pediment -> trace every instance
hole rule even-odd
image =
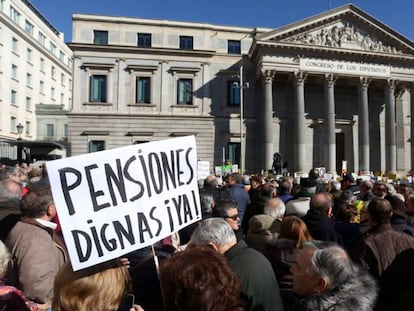
[[[289,44],[321,48],[334,48],[364,51],[377,53],[396,54],[414,54],[414,43],[409,40],[366,13],[352,5],[347,5],[304,20],[260,35],[255,39],[262,44],[269,43]]]

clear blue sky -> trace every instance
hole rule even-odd
[[[413,41],[414,41],[414,0],[357,0],[353,1],[337,0],[237,0],[145,0],[30,0],[35,7],[49,20],[54,27],[65,34],[65,41],[70,43],[72,36],[72,25],[71,16],[75,13],[83,13],[103,15],[163,19],[196,22],[203,22],[215,24],[237,26],[275,28],[327,11],[329,5],[333,8],[347,4],[352,3],[369,14]]]

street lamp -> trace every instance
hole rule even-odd
[[[16,126],[18,135],[18,140],[21,140],[22,139],[21,136],[22,135],[24,126],[20,123]]]
[[[21,134],[22,136],[24,126],[20,123],[16,126],[18,135],[17,141],[18,139],[17,150],[17,161],[19,165],[21,164],[22,160],[23,147],[22,144],[21,139],[22,141]]]
[[[249,83],[243,81],[243,65],[240,66],[239,79],[239,84],[235,83],[234,87],[239,88],[240,94],[240,150],[241,148],[240,155],[240,169],[242,175],[244,173],[245,165],[245,154],[244,133],[244,103],[243,99],[244,89],[249,88]]]

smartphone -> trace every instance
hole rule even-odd
[[[133,306],[135,303],[135,298],[133,294],[128,294],[125,299],[125,306],[127,306],[129,308],[133,308]]]

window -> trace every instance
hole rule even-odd
[[[56,72],[56,69],[53,65],[51,68],[51,76],[54,80]]]
[[[31,110],[31,98],[30,97],[26,97],[26,110]]]
[[[229,142],[228,145],[228,157],[231,162],[231,163],[235,164],[236,163],[240,164],[241,145],[240,144],[239,142]]]
[[[50,43],[50,52],[54,55],[56,55],[56,49],[57,49],[55,44],[51,42]]]
[[[4,9],[4,4],[5,0],[0,0],[0,10],[3,11]]]
[[[12,50],[13,52],[17,52],[17,45],[18,41],[17,39],[13,37],[12,40]]]
[[[193,80],[191,79],[179,79],[178,81],[177,94],[177,104],[180,105],[186,104],[188,105],[192,105],[193,103]]]
[[[89,142],[89,153],[94,152],[105,150],[105,141],[97,140],[93,140]]]
[[[97,45],[108,45],[108,31],[106,31],[94,30],[94,34],[93,43]]]
[[[30,135],[31,126],[31,122],[27,121],[25,123],[25,133],[26,135]]]
[[[28,48],[27,51],[26,56],[26,60],[29,62],[31,62],[32,58],[32,50]]]
[[[40,88],[40,92],[43,93],[44,93],[44,82],[42,81],[40,81],[39,88]]]
[[[32,86],[32,75],[29,73],[27,73],[26,76],[26,85],[28,86]]]
[[[239,82],[237,81],[227,81],[227,104],[231,106],[236,106],[240,105],[240,89],[238,85]]]
[[[228,40],[228,54],[241,54],[241,42],[238,40]]]
[[[63,62],[64,62],[64,58],[65,56],[63,52],[61,51],[60,50],[59,57],[60,61]]]
[[[26,18],[25,23],[25,30],[28,34],[33,35],[33,30],[34,28],[33,24],[31,24]]]
[[[150,77],[137,77],[136,80],[136,103],[150,103],[151,101],[151,95],[150,97],[151,91],[151,81]]]
[[[65,77],[63,73],[61,75],[61,85],[64,85]]]
[[[45,46],[46,38],[46,37],[43,33],[39,32],[38,35],[38,41],[44,46]]]
[[[50,138],[54,137],[54,124],[46,124],[46,136]]]
[[[65,94],[61,93],[60,99],[60,103],[63,107],[64,103],[64,95]]]
[[[16,123],[16,117],[11,117],[10,120],[10,132],[16,133],[17,132]]]
[[[68,124],[64,124],[63,129],[63,137],[68,137]]]
[[[17,65],[12,64],[11,67],[11,76],[13,79],[17,79],[17,67],[18,69]]]
[[[138,47],[144,47],[148,48],[152,46],[152,39],[151,34],[147,33],[138,33]]]
[[[192,50],[193,48],[193,37],[189,36],[180,36],[179,39],[180,40],[179,44],[179,48],[182,49]]]
[[[42,58],[40,58],[40,68],[43,72],[45,68],[45,60]]]
[[[11,103],[12,105],[16,105],[17,101],[17,92],[15,90],[11,90]]]
[[[90,101],[93,102],[106,102],[107,98],[106,90],[107,88],[107,76],[105,75],[93,75],[91,76],[90,89]]]
[[[10,6],[10,17],[15,23],[19,24],[20,22],[20,17],[21,15],[14,7]]]
[[[55,88],[53,87],[51,87],[51,99],[54,100],[55,100]]]

